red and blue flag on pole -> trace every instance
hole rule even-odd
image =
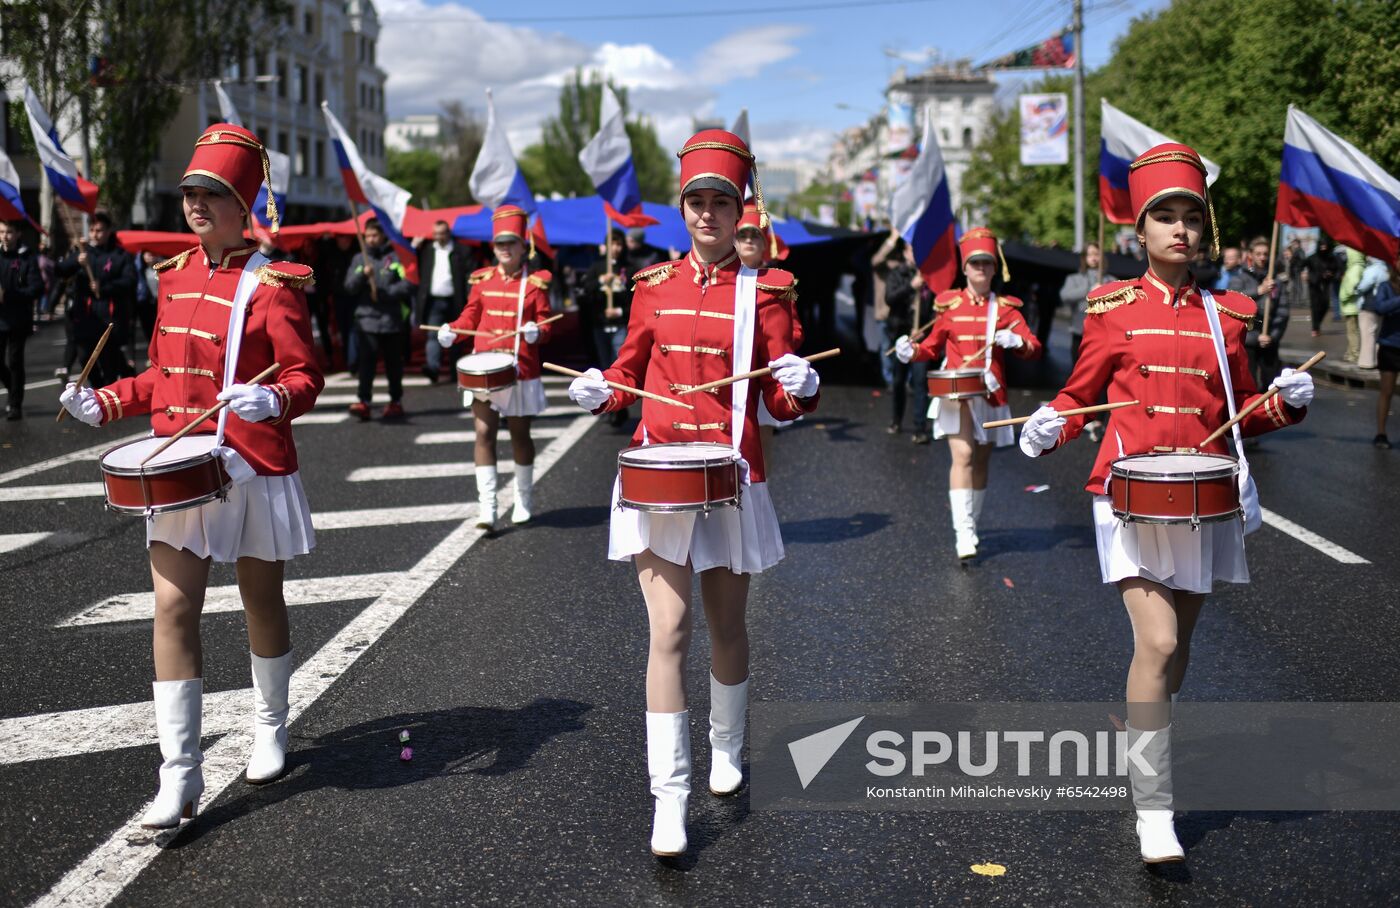
[[[958,272],[958,257],[956,241],[957,226],[952,211],[947,175],[936,136],[931,112],[926,110],[924,128],[919,153],[906,180],[895,190],[891,205],[892,224],[913,250],[915,262],[930,289],[937,292],[951,288]]]
[[[607,216],[620,225],[627,228],[651,226],[659,222],[643,212],[641,193],[621,104],[610,86],[603,85],[599,131],[579,153],[578,158],[581,166],[595,186],[598,195],[602,198]]]
[[[31,87],[25,87],[25,106],[34,140],[42,166],[57,196],[66,204],[89,215],[96,211],[99,189],[97,185],[83,178],[72,158],[62,148],[57,131]]]
[[[416,255],[403,233],[403,226],[411,193],[370,170],[364,165],[356,146],[325,102],[321,103],[328,125],[332,144],[348,195],[352,202],[365,204],[370,208],[397,253],[410,279],[416,281]]]
[[[1177,141],[1153,129],[1102,100],[1101,105],[1101,144],[1099,174],[1100,206],[1106,221],[1117,224],[1134,224],[1135,216],[1130,199],[1128,178],[1130,165],[1139,155],[1160,144],[1176,144]],[[1207,186],[1212,185],[1221,173],[1219,165],[1202,156],[1201,160],[1206,169]]]

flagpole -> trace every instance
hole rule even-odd
[[[1107,252],[1105,244],[1105,219],[1102,206],[1102,200],[1100,200],[1098,214],[1098,244],[1100,251],[1100,270],[1102,273],[1106,258]]]
[[[1277,244],[1279,232],[1279,221],[1274,219],[1267,269],[1265,279],[1273,279],[1275,266]],[[1266,296],[1264,307],[1263,320],[1260,326],[1260,333],[1261,337],[1269,333],[1269,329],[1273,291]]]
[[[363,232],[358,219],[359,213],[356,205],[350,196],[347,185],[345,188],[348,205],[352,214],[351,220],[355,227],[356,234],[361,251],[364,265],[370,265],[370,260]],[[373,274],[370,274],[369,291],[372,300],[377,304],[378,300],[377,289]]]
[[[605,207],[604,212],[604,222],[605,226],[604,241],[606,260],[606,273],[608,277],[605,286],[606,302],[605,321],[607,317],[607,312],[613,309],[614,280],[613,276],[614,262],[611,246],[612,225]]]
[[[1073,28],[1075,56],[1075,66],[1073,88],[1074,128],[1074,247],[1076,251],[1082,252],[1084,245],[1084,137],[1085,121],[1083,109],[1084,79],[1083,12],[1083,0],[1073,0]]]

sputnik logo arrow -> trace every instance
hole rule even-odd
[[[802,787],[805,791],[812,780],[816,777],[865,717],[861,716],[854,719],[789,743],[788,747]]]

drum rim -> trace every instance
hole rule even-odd
[[[944,377],[974,377],[981,376],[985,370],[974,368],[960,368],[958,369],[930,370],[927,374],[927,378]]]
[[[1139,523],[1159,525],[1176,525],[1221,522],[1239,518],[1242,512],[1242,507],[1237,505],[1234,509],[1216,514],[1202,515],[1196,515],[1192,517],[1180,517],[1146,516],[1135,513],[1131,514],[1113,507],[1112,512],[1116,518],[1127,523]]]
[[[178,471],[198,464],[204,461],[217,459],[213,454],[208,452],[176,461],[150,465],[130,467],[121,467],[111,466],[106,463],[106,458],[116,450],[148,441],[152,438],[165,438],[160,436],[152,436],[118,444],[104,451],[98,460],[102,473],[118,476],[134,476],[151,475]]]
[[[656,513],[676,513],[709,511],[722,507],[738,507],[740,503],[741,493],[737,492],[731,497],[702,503],[674,504],[663,504],[636,502],[619,496],[618,506],[645,512]]]
[[[1114,460],[1110,465],[1110,476],[1133,481],[1156,482],[1197,481],[1230,478],[1237,476],[1240,470],[1239,461],[1231,455],[1202,452],[1156,452],[1132,455],[1125,455]],[[1178,456],[1188,454],[1227,461],[1222,465],[1201,470],[1181,473],[1129,473],[1118,466],[1122,460]]]
[[[674,470],[702,467],[736,465],[741,458],[737,451],[729,448],[727,454],[710,458],[680,462],[650,461],[644,462],[627,461],[623,460],[628,454],[645,448],[653,449],[689,446],[698,444],[719,445],[715,442],[671,442],[651,445],[639,445],[630,447],[619,452],[617,459],[619,468],[626,467],[641,469]]]
[[[140,516],[165,514],[186,510],[204,505],[219,500],[226,500],[228,491],[232,485],[232,480],[228,479],[218,490],[204,494],[196,498],[167,505],[159,505],[150,507],[121,505],[115,504],[108,500],[103,503],[107,509],[123,515]]]
[[[513,370],[516,366],[518,361],[516,357],[503,351],[483,351],[479,353],[466,354],[458,359],[455,365],[456,371],[461,374],[486,376],[509,369]],[[462,361],[470,357],[481,355],[500,355],[508,357],[509,361],[501,365],[484,369],[477,369],[467,368],[462,365]]]

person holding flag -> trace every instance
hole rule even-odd
[[[711,638],[710,791],[719,797],[736,793],[743,783],[741,755],[748,702],[749,650],[745,616],[750,577],[775,565],[784,555],[780,530],[765,480],[765,463],[758,435],[757,409],[761,398],[777,418],[792,419],[816,409],[820,378],[809,363],[790,352],[791,324],[782,298],[794,294],[792,275],[774,268],[757,271],[740,264],[734,246],[744,189],[755,169],[748,146],[730,132],[712,129],[696,133],[679,152],[681,210],[693,246],[685,258],[637,271],[627,339],[617,360],[605,371],[591,369],[570,384],[570,398],[585,410],[600,415],[641,401],[642,415],[632,446],[701,441],[732,447],[740,456],[743,508],[723,507],[704,513],[656,513],[613,507],[608,557],[634,563],[651,626],[646,681],[646,748],[654,806],[651,849],[659,857],[677,856],[687,850],[686,815],[691,785],[690,730],[685,666],[692,631],[691,584],[698,573]],[[608,381],[670,397],[721,378],[732,383],[684,398],[696,408],[686,411],[610,387]],[[766,366],[774,371],[762,377],[738,380],[738,376]],[[755,194],[761,221],[767,221],[757,180]]]
[[[1218,255],[1218,237],[1209,196],[1207,167],[1194,148],[1171,142],[1146,150],[1129,165],[1128,180],[1138,239],[1148,257],[1149,269],[1141,279],[1108,283],[1090,292],[1081,353],[1063,390],[1023,424],[1020,449],[1031,458],[1057,450],[1082,432],[1088,415],[1061,416],[1061,411],[1094,406],[1106,392],[1108,401],[1134,404],[1114,410],[1085,489],[1093,495],[1093,514],[1102,580],[1117,586],[1132,627],[1134,649],[1126,683],[1128,745],[1144,758],[1129,762],[1129,780],[1137,816],[1136,830],[1144,863],[1183,861],[1185,855],[1174,831],[1171,789],[1171,709],[1187,670],[1192,635],[1205,600],[1215,582],[1247,583],[1244,537],[1262,518],[1240,439],[1299,423],[1314,395],[1311,376],[1287,368],[1273,383],[1280,393],[1249,413],[1234,430],[1244,520],[1166,523],[1120,520],[1109,498],[1112,464],[1125,456],[1152,454],[1228,454],[1224,439],[1202,443],[1237,412],[1259,400],[1244,347],[1245,333],[1257,314],[1254,300],[1238,292],[1208,290],[1195,284],[1190,267],[1209,231],[1212,256]],[[1156,775],[1139,770],[1144,761]]]
[[[981,369],[987,395],[957,400],[934,396],[927,412],[937,438],[947,437],[951,458],[948,493],[958,559],[975,558],[979,543],[977,528],[988,485],[991,449],[1012,445],[1015,435],[1009,426],[987,431],[984,422],[1010,417],[1005,386],[1005,356],[1008,351],[1023,359],[1036,359],[1044,352],[1036,335],[1027,328],[1020,299],[991,291],[999,263],[1003,281],[1009,280],[1005,260],[995,234],[981,227],[967,231],[959,241],[966,289],[940,292],[934,300],[935,318],[931,332],[916,346],[907,334],[896,340],[895,352],[901,363],[941,360],[943,370]]]
[[[234,564],[247,622],[254,701],[253,743],[244,778],[251,783],[268,783],[283,774],[288,743],[289,689],[293,660],[283,581],[286,560],[308,553],[316,544],[311,515],[300,478],[291,422],[311,409],[324,384],[313,345],[309,315],[301,287],[313,279],[310,267],[286,262],[269,263],[242,235],[267,168],[263,145],[253,132],[220,122],[199,136],[180,184],[186,221],[199,244],[155,266],[160,275],[156,328],[149,346],[150,367],[140,374],[96,389],[69,384],[59,399],[73,417],[94,427],[147,414],[154,436],[173,436],[218,402],[228,402],[221,416],[196,425],[193,432],[215,439],[213,450],[231,481],[224,498],[181,510],[156,513],[145,522],[155,601],[153,633],[155,718],[162,759],[159,793],[140,822],[147,828],[171,828],[197,813],[204,786],[200,745],[203,685],[200,621],[212,561]],[[273,366],[281,368],[263,384],[247,383]]]

